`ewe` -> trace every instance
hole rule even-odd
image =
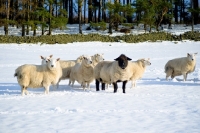
[[[188,73],[190,73],[194,71],[195,70],[196,62],[196,57],[197,53],[189,54],[188,52],[187,57],[178,58],[174,59],[168,61],[165,66],[166,79],[167,81],[169,76],[171,76],[172,80],[175,76],[177,76],[183,75],[183,81],[186,81]]]
[[[62,75],[62,70],[59,62],[60,58],[56,59],[51,59],[53,58],[49,59],[48,60],[47,64],[41,65],[36,65],[26,64],[18,67],[15,71],[14,77],[15,76],[16,76],[18,82],[21,87],[21,94],[23,95],[25,94],[23,93],[28,94],[27,88],[37,88],[44,87],[45,89],[45,94],[48,94],[49,92],[49,88],[51,84],[56,85]]]
[[[96,80],[96,90],[99,91],[99,82],[102,82],[102,90],[105,90],[105,83],[110,84],[112,83],[114,87],[114,93],[117,92],[118,86],[117,87],[117,82],[123,82],[122,89],[123,89],[123,93],[125,93],[125,90],[127,81],[129,81],[131,76],[132,76],[131,71],[129,67],[130,63],[132,63],[128,61],[131,60],[131,59],[123,54],[121,54],[117,59],[116,57],[115,61],[103,61],[97,64],[96,68],[95,69],[94,76]]]
[[[72,67],[70,75],[69,86],[72,82],[72,87],[73,87],[75,80],[79,83],[80,83],[84,90],[85,92],[86,84],[88,89],[90,88],[90,83],[94,80],[93,73],[94,73],[92,61],[91,56],[89,56],[85,55],[84,57],[83,55],[83,59],[81,63],[76,63],[75,66]]]
[[[152,64],[148,61],[151,59],[147,58],[149,59],[140,59],[131,63],[130,62],[130,67],[132,71],[132,77],[130,79],[132,82],[131,88],[136,87],[136,80],[140,79],[140,77],[141,79],[146,69],[146,66],[148,66]]]

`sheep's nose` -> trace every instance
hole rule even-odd
[[[92,61],[89,62],[92,64]]]
[[[51,65],[51,67],[54,67],[54,65]]]
[[[192,61],[194,60],[193,58]]]

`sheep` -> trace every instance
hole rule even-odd
[[[48,59],[52,58],[53,55],[51,55],[47,57],[40,56],[42,60],[41,64],[47,64],[48,60]]]
[[[87,84],[87,88],[90,89],[90,84],[94,79],[93,74],[94,76],[93,72],[94,73],[92,61],[91,56],[89,56],[85,55],[84,57],[83,55],[83,59],[81,63],[76,63],[75,66],[72,67],[70,75],[69,86],[72,82],[72,87],[73,87],[75,80],[79,83],[80,83],[83,88],[84,92]]]
[[[18,83],[21,87],[21,95],[23,96],[25,92],[26,96],[28,93],[27,88],[37,88],[44,87],[45,89],[45,94],[49,94],[49,88],[51,84],[56,85],[59,80],[62,74],[62,70],[59,62],[60,58],[56,59],[51,59],[53,58],[49,59],[48,60],[47,64],[41,65],[36,65],[26,64],[18,67],[15,71],[14,78],[16,75]]]
[[[59,80],[57,84],[56,83],[56,87],[55,85],[54,88],[58,88],[59,86],[60,81],[62,80],[69,79],[70,75],[71,69],[75,64],[82,61],[83,60],[83,56],[79,56],[76,60],[59,60],[61,68],[62,68],[62,75]],[[41,56],[42,62],[42,64],[46,64],[47,63],[47,59],[52,58],[53,55],[48,56],[50,57],[45,57]]]
[[[100,73],[101,70],[104,65],[107,64],[111,63],[113,61],[102,61],[98,63],[94,68],[94,75],[96,86],[96,91],[99,91],[99,83],[101,82]],[[105,83],[102,83],[102,90],[105,90]]]
[[[123,89],[123,93],[125,93],[126,85],[126,84],[130,79],[131,75],[131,71],[129,66],[131,62],[128,61],[133,60],[122,53],[118,58],[114,59],[116,61],[103,61],[98,64],[97,65],[95,71],[96,69],[95,75],[94,73],[96,80],[96,91],[99,91],[99,82],[102,82],[102,90],[105,90],[105,83],[110,84],[112,83],[114,87],[114,93],[116,93],[118,88],[117,83],[118,82],[123,82],[122,89]],[[100,68],[100,70],[97,69]],[[98,78],[99,75],[99,80]]]
[[[97,54],[99,53],[96,54],[92,56],[91,56],[94,68],[99,62],[100,62],[104,60],[103,55],[104,54]]]
[[[167,62],[164,69],[165,69],[166,76],[166,80],[168,80],[168,78],[170,75],[172,79],[176,76],[184,75],[183,76],[183,81],[186,81],[188,73],[190,73],[194,71],[195,70],[196,62],[196,57],[197,53],[192,53],[194,54],[187,53],[187,57],[177,58],[170,60]]]
[[[152,64],[148,61],[151,59],[147,58],[149,59],[140,59],[136,61],[130,63],[130,67],[132,71],[132,77],[130,79],[132,82],[131,88],[136,87],[136,80],[140,79],[143,75],[145,71],[147,65],[148,66]]]

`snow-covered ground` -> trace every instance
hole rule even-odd
[[[22,44],[0,44],[0,71],[1,75],[0,80],[0,133],[14,133],[12,132],[23,133],[27,132],[32,133],[89,133],[93,132],[98,133],[199,133],[200,131],[200,51],[200,42],[187,41],[177,42],[170,42],[169,41],[152,43],[148,42],[132,44],[128,43],[110,43],[94,42],[74,43],[58,45]],[[105,60],[113,60],[122,53],[135,60],[142,58],[150,58],[152,65],[147,68],[141,80],[138,80],[136,88],[130,89],[130,81],[127,85],[126,94],[122,94],[121,83],[119,83],[118,93],[113,93],[113,89],[111,85],[108,90],[95,92],[95,81],[91,85],[91,90],[83,91],[77,81],[74,88],[68,86],[68,80],[61,81],[60,86],[56,91],[51,87],[49,95],[44,95],[44,88],[27,90],[31,93],[25,96],[21,96],[21,89],[13,75],[16,68],[23,64],[41,64],[40,55],[47,56],[51,54],[56,58],[60,58],[63,60],[72,60],[83,54],[92,55],[96,53],[104,53]],[[185,82],[182,81],[182,76],[176,77],[176,79],[168,81],[165,80],[164,66],[167,61],[174,58],[186,56],[187,53],[192,53],[198,51],[196,70],[192,73],[188,75],[188,80]]]
[[[50,133],[88,133],[93,132],[98,133],[110,133],[114,132],[121,133],[165,133],[200,133],[200,55],[200,42],[187,41],[177,42],[172,42],[166,41],[153,43],[149,42],[139,43],[113,43],[91,42],[75,43],[55,45],[41,44],[0,44],[0,71],[1,75],[0,80],[0,133],[11,133],[15,132],[19,133],[28,132],[33,133],[37,132]],[[127,85],[126,94],[122,94],[121,83],[119,83],[119,88],[117,93],[113,93],[113,89],[111,85],[106,91],[95,92],[95,81],[91,85],[91,90],[83,91],[77,82],[74,88],[68,86],[68,80],[61,81],[59,88],[55,90],[51,87],[49,95],[44,95],[44,88],[34,89],[28,89],[30,94],[25,96],[21,96],[21,90],[14,75],[15,68],[23,64],[41,64],[40,55],[47,56],[53,54],[53,57],[65,60],[72,60],[83,54],[93,55],[97,53],[104,53],[105,60],[113,60],[121,54],[125,54],[133,60],[141,58],[150,58],[152,65],[147,68],[141,80],[138,80],[136,88],[130,89],[130,81]],[[188,75],[188,80],[185,82],[182,81],[182,76],[177,77],[173,80],[167,81],[165,79],[164,66],[167,61],[174,58],[186,56],[187,53],[192,53],[198,51],[196,70],[192,73]],[[172,29],[167,29],[167,25],[164,25],[164,31],[174,34],[180,34],[191,30],[191,26],[177,25],[173,25]],[[67,25],[68,29],[62,31],[54,29],[53,34],[78,34],[78,25]],[[16,27],[9,27],[9,35],[21,35],[20,29],[16,29]],[[145,33],[141,25],[130,32],[133,34]],[[83,25],[83,34],[94,33],[98,32],[94,30],[88,31],[85,30],[88,25]],[[99,34],[108,35],[107,31],[98,31]],[[0,27],[0,35],[4,35],[3,27]],[[115,32],[111,36],[120,35],[124,34]],[[196,25],[194,30],[200,30],[200,26]],[[42,31],[38,30],[36,34],[40,35]]]

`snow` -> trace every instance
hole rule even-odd
[[[113,132],[120,133],[181,133],[200,133],[200,127],[200,56],[196,55],[197,63],[195,71],[188,75],[187,81],[183,82],[183,77],[179,76],[172,80],[168,81],[165,80],[164,65],[168,60],[179,57],[184,57],[188,53],[200,52],[200,42],[186,41],[172,42],[168,41],[158,42],[129,43],[119,42],[114,43],[92,42],[78,42],[66,44],[45,45],[37,44],[0,44],[0,71],[1,75],[0,80],[0,133],[11,133],[16,132],[21,133],[26,132],[33,133],[37,132],[50,133],[88,133],[92,132],[99,133],[109,133]],[[93,55],[97,53],[104,53],[105,60],[113,60],[122,53],[135,60],[142,58],[150,58],[152,65],[147,67],[142,79],[138,80],[136,88],[130,89],[132,82],[128,82],[126,89],[126,94],[122,94],[122,84],[118,83],[119,88],[117,93],[113,93],[113,89],[111,85],[108,90],[96,92],[94,81],[91,85],[91,90],[84,91],[76,81],[74,88],[68,86],[68,80],[61,81],[59,88],[56,90],[51,87],[49,95],[44,95],[44,88],[34,89],[28,88],[30,94],[25,96],[21,96],[21,90],[14,75],[15,68],[23,64],[41,64],[40,55],[45,56],[53,54],[53,58],[60,58],[63,60],[73,60],[83,54]]]

